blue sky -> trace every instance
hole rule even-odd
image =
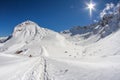
[[[42,27],[48,28],[58,32],[64,30],[69,29],[74,26],[82,26],[90,24],[94,21],[92,20],[98,19],[99,15],[99,14],[103,8],[104,8],[106,3],[111,3],[111,2],[116,4],[119,0],[93,0],[96,4],[96,11],[93,12],[93,14],[92,18],[90,18],[89,13],[89,11],[84,8],[86,8],[86,4],[84,4],[90,0],[0,0],[0,36],[6,36],[12,34],[14,27],[18,24],[27,20],[29,20],[33,21],[37,23]]]

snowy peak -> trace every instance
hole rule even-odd
[[[34,22],[30,21],[26,21],[16,26],[12,35],[13,37],[14,38],[20,41],[29,41],[33,40],[37,38],[41,38],[40,39],[46,35],[47,31],[48,30],[41,27]]]
[[[19,36],[23,34],[25,35],[29,35],[30,33],[30,35],[35,34],[38,26],[37,24],[31,21],[26,21],[16,26],[14,30],[13,35],[15,37]]]

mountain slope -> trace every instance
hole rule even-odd
[[[0,45],[0,79],[3,80],[120,80],[120,75],[119,77],[120,71],[120,61],[119,63],[120,57],[120,29],[119,31],[120,24],[120,20],[119,3],[118,4],[115,8],[114,6],[115,11],[112,13],[103,15],[103,16],[99,22],[85,27],[77,27],[70,30],[64,31],[61,34],[48,29],[43,28],[34,22],[30,21],[26,21],[16,26],[13,33],[9,39],[3,39],[3,41]]]
[[[30,56],[32,55],[33,56],[38,56],[42,55],[43,51],[46,51],[46,55],[60,57],[60,56],[62,57],[69,56],[69,54],[66,54],[65,51],[70,51],[72,55],[74,51],[74,45],[73,45],[68,41],[63,36],[58,33],[51,30],[42,28],[40,27],[35,23],[31,21],[27,21],[25,22],[24,22],[15,27],[14,31],[12,35],[11,39],[10,39],[6,42],[5,42],[3,46],[0,47],[0,52],[8,54],[6,53],[18,54]],[[48,53],[50,54],[47,54]]]
[[[85,43],[89,43],[87,44],[93,43],[100,40],[101,39],[106,37],[120,29],[120,4],[119,2],[116,6],[108,8],[110,6],[106,6],[106,7],[101,13],[102,17],[101,15],[101,20],[93,24],[86,26],[82,26],[84,27],[78,26],[73,28],[69,30],[66,30],[62,32],[60,33],[65,36],[68,40],[76,42],[76,44],[82,44],[82,42]],[[108,4],[111,5],[112,5],[112,3]],[[106,9],[107,8],[109,9]]]

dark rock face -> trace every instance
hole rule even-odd
[[[5,42],[12,38],[12,35],[11,35],[6,38],[0,39],[0,43],[4,43]]]

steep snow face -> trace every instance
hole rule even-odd
[[[39,37],[43,38],[41,37],[45,36],[46,30],[40,27],[35,23],[31,21],[27,21],[25,22],[24,22],[15,27],[13,34],[13,38],[15,38],[22,41],[24,40],[28,41],[34,39],[35,39],[36,36],[37,38],[39,33]]]
[[[30,42],[35,39],[41,40],[43,37],[47,35],[47,29],[42,28],[40,27],[35,23],[31,21],[26,21],[16,26],[12,35],[11,39],[8,40],[5,44],[5,46],[8,46],[6,47],[14,45],[15,44],[26,44]]]
[[[86,46],[85,45],[84,54],[90,56],[88,55],[95,56],[99,56],[106,57],[111,56],[120,55],[120,47],[119,49],[120,45],[119,46],[120,42],[120,35],[119,37],[120,33],[120,30],[118,30],[118,31],[114,33],[103,39],[102,39],[99,41],[93,44]]]
[[[82,42],[89,42],[93,43],[103,38],[104,38],[109,35],[117,31],[118,29],[119,31],[120,25],[120,4],[119,2],[116,6],[112,7],[112,4],[110,4],[111,6],[108,10],[107,8],[106,10],[107,6],[106,7],[101,13],[102,16],[100,21],[94,24],[87,26],[82,27],[78,26],[73,28],[69,30],[64,30],[66,31],[61,32],[67,39],[68,37],[68,40],[74,41],[78,42],[78,44]]]

